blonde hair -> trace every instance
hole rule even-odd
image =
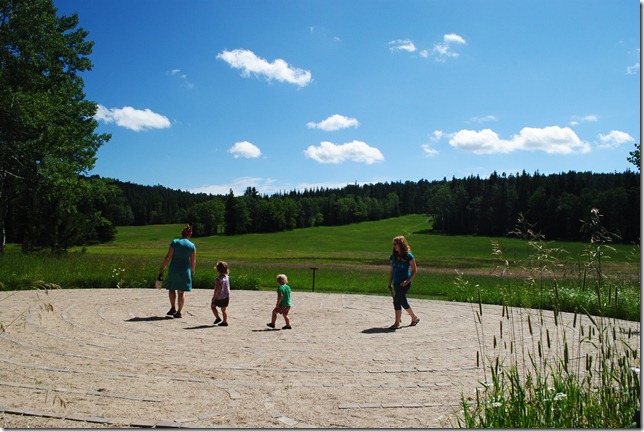
[[[403,236],[397,236],[393,238],[393,243],[399,243],[401,246],[400,250],[401,254],[401,255],[406,257],[411,250],[406,238]],[[397,252],[394,246],[393,248],[393,254],[397,256]]]
[[[228,272],[228,264],[224,261],[218,261],[215,268],[216,269],[218,273],[223,273],[227,274]]]
[[[288,283],[288,280],[286,275],[284,274],[278,274],[276,279],[278,283],[279,283],[283,285]]]

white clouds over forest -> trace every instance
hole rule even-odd
[[[321,142],[319,146],[309,146],[305,152],[306,157],[321,163],[328,163],[335,164],[342,163],[346,161],[350,161],[371,164],[378,162],[384,161],[384,157],[380,150],[361,141],[355,141],[339,145],[326,141]]]

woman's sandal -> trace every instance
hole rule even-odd
[[[410,325],[411,326],[415,326],[420,322],[420,318],[417,317],[417,318],[412,321]]]

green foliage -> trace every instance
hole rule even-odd
[[[640,143],[635,143],[635,148],[636,149],[631,152],[629,152],[629,157],[626,159],[631,163],[637,168],[638,172],[641,170],[641,166],[640,147]]]
[[[52,0],[11,0],[0,3],[0,231],[4,238],[6,219],[11,204],[16,231],[25,251],[45,246],[53,250],[64,249],[86,235],[90,226],[104,230],[107,221],[94,217],[94,210],[85,218],[78,209],[84,201],[90,199],[96,188],[88,188],[78,176],[94,167],[97,149],[109,139],[109,135],[93,133],[98,124],[93,117],[96,111],[96,103],[84,100],[82,73],[92,68],[89,58],[94,43],[86,40],[88,33],[78,26],[78,15],[58,17]],[[84,232],[80,234],[73,232],[80,226]],[[0,249],[5,249],[3,240]]]

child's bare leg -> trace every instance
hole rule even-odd
[[[212,305],[211,304],[211,309],[214,315],[217,319],[220,319],[220,317],[217,310],[216,306]]]
[[[290,318],[289,320],[288,312],[284,313],[283,315],[285,322],[286,326],[289,326],[290,328]]]
[[[222,323],[227,323],[227,316],[228,318],[227,312],[227,308],[225,307],[223,307],[221,308],[223,319]]]

